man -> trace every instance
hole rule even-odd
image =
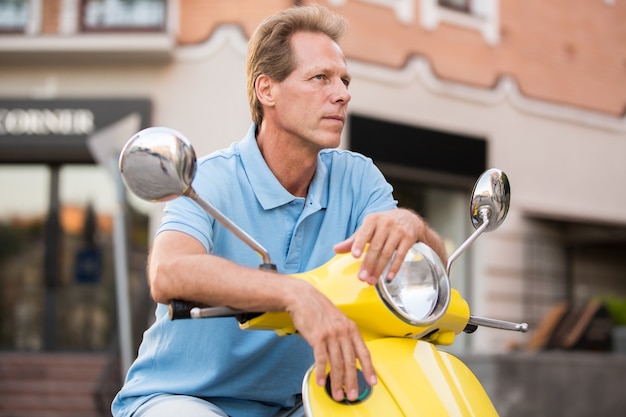
[[[166,213],[151,250],[148,272],[152,296],[158,302],[156,323],[145,333],[140,352],[112,406],[115,416],[271,416],[294,405],[306,369],[314,362],[317,382],[324,385],[328,364],[334,399],[357,398],[356,363],[360,363],[367,381],[375,385],[376,376],[368,351],[354,323],[345,317],[329,300],[310,285],[285,275],[315,268],[330,259],[334,251],[364,258],[357,278],[374,285],[395,253],[387,278],[393,278],[406,252],[417,241],[425,241],[446,261],[442,242],[418,215],[396,207],[391,188],[370,160],[360,155],[337,149],[346,119],[350,78],[342,51],[337,43],[345,29],[345,21],[321,6],[291,8],[265,19],[250,39],[247,65],[249,98],[253,124],[244,140],[200,160],[194,184],[195,190],[267,248],[282,275],[258,270],[259,256],[188,199],[178,199],[167,204]],[[272,332],[240,330],[235,318],[169,321],[165,305],[174,298],[251,311],[288,311],[300,335],[279,337]]]

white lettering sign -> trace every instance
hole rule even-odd
[[[83,135],[92,133],[94,130],[94,115],[92,111],[87,109],[28,109],[14,108],[12,109],[0,108],[0,135],[47,135],[51,134],[64,135]]]

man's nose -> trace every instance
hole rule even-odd
[[[340,102],[347,103],[351,100],[351,95],[348,90],[348,86],[344,82],[343,80],[339,79],[337,82],[333,83],[333,102]]]

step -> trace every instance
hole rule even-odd
[[[108,353],[68,353],[0,352],[0,417],[93,417],[110,416],[109,399],[103,400],[99,392],[103,374],[111,366]]]

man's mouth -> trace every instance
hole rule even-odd
[[[345,117],[338,115],[331,115],[323,117],[326,119],[340,121],[338,122],[344,123],[345,121]]]

